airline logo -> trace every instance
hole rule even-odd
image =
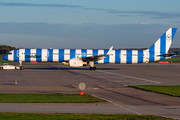
[[[41,55],[25,55],[25,58],[41,58]]]
[[[169,33],[166,37],[166,39],[169,43],[171,40],[171,35]]]

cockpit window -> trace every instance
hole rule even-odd
[[[8,55],[12,55],[12,53],[8,53]]]

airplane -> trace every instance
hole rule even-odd
[[[96,70],[96,68],[93,64],[102,63],[109,63],[124,64],[145,63],[161,60],[170,58],[175,56],[175,54],[168,53],[168,51],[170,47],[174,37],[177,30],[177,28],[169,28],[149,49],[141,50],[113,50],[113,45],[109,50],[89,49],[16,49],[9,52],[3,58],[4,60],[11,61],[16,61],[21,64],[20,65],[20,69],[23,70],[26,68],[22,66],[22,62],[64,62],[69,63],[70,68],[71,67],[81,67],[85,66],[90,65],[89,71],[90,70]]]

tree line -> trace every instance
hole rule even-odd
[[[6,54],[10,51],[16,49],[16,47],[9,46],[5,45],[0,45],[0,54]]]

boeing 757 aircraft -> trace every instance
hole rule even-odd
[[[24,66],[22,66],[22,62],[68,62],[70,67],[80,67],[90,65],[90,70],[96,70],[96,68],[93,63],[113,63],[122,64],[122,63],[126,64],[141,63],[145,63],[170,58],[176,55],[172,54],[169,54],[168,51],[170,47],[176,32],[177,28],[169,28],[149,49],[143,50],[112,50],[113,46],[108,50],[88,49],[16,49],[11,51],[6,55],[2,58],[5,60],[12,61],[16,61],[20,63],[20,69],[24,70]]]

